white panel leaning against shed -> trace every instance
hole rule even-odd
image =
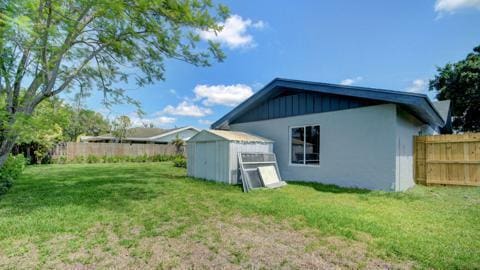
[[[284,179],[299,181],[316,182],[341,186],[391,191],[403,191],[413,186],[413,136],[451,132],[450,107],[448,102],[431,102],[427,95],[388,90],[284,79],[275,79],[212,125],[211,129],[245,132],[273,140],[280,173]]]
[[[253,189],[264,188],[278,188],[286,185],[286,182],[282,181],[279,172],[277,161],[274,153],[264,153],[238,152],[238,158],[241,175],[241,179],[244,192],[247,192]]]
[[[239,132],[216,130],[203,130],[187,141],[187,173],[189,176],[231,184],[237,184],[241,183],[241,174],[239,171],[238,153],[260,153],[273,154],[273,141],[259,136],[250,134],[243,132]]]

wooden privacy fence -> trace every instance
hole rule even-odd
[[[114,156],[141,156],[145,155],[149,156],[162,155],[173,155],[177,154],[177,149],[174,145],[168,144],[138,144],[116,143],[93,143],[71,142],[63,143],[56,146],[52,154],[53,158],[66,157],[69,161],[79,156],[87,157],[88,156],[94,156],[101,157],[105,156],[109,157]],[[180,154],[184,153],[183,148]]]
[[[416,136],[414,153],[415,175],[416,182],[422,184],[436,184],[457,185],[480,186],[480,133],[471,133],[467,134],[444,135],[424,136]]]

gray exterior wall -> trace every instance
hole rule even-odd
[[[379,105],[338,111],[311,114],[252,122],[234,124],[230,125],[230,130],[247,132],[267,138],[274,141],[274,150],[276,154],[282,178],[288,180],[311,181],[350,187],[384,190],[395,190],[396,182],[396,162],[397,118],[396,105],[392,104]],[[303,125],[320,125],[320,165],[290,165],[290,128]]]
[[[426,131],[424,124],[405,111],[398,109],[396,123],[397,139],[396,146],[397,144],[396,159],[396,191],[403,191],[414,186],[415,185],[414,178],[414,172],[413,170],[414,166],[413,162],[414,136],[418,135]]]

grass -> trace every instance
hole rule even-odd
[[[294,182],[281,189],[256,191],[246,194],[238,187],[191,179],[185,176],[185,170],[173,167],[170,162],[160,163],[85,164],[30,166],[7,195],[0,197],[0,266],[8,268],[25,267],[62,267],[69,263],[89,265],[103,258],[105,254],[120,255],[124,252],[140,261],[147,261],[156,256],[153,239],[160,239],[173,247],[176,239],[188,239],[194,245],[203,242],[211,254],[223,256],[222,231],[207,222],[213,220],[217,223],[233,224],[239,221],[255,219],[272,224],[287,224],[288,230],[310,233],[320,240],[308,246],[305,253],[323,243],[321,239],[333,237],[365,245],[368,257],[398,262],[408,262],[417,268],[462,269],[480,268],[480,188],[438,187],[417,187],[405,193],[372,192],[365,190],[339,188],[335,186]],[[239,264],[247,259],[249,246],[244,250],[236,248],[231,251],[232,263]],[[252,222],[250,231],[259,226]],[[168,256],[179,256],[180,250]],[[169,266],[160,264],[160,268]]]

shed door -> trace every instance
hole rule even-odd
[[[215,173],[217,170],[216,165],[217,167],[216,160],[216,142],[198,142],[196,145],[196,156],[197,158],[195,164],[195,169],[196,177],[201,178],[212,180],[217,180],[215,177]]]

